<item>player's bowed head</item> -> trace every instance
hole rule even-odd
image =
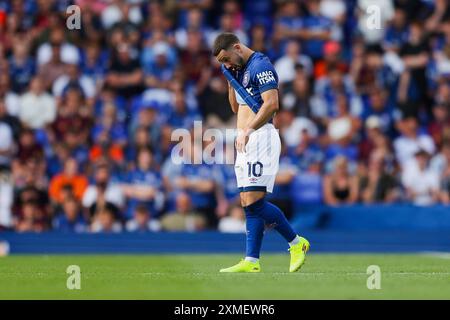
[[[241,43],[238,37],[232,33],[222,33],[216,37],[213,46],[213,54],[219,62],[232,71],[236,71],[242,69],[250,56],[254,52],[249,48]]]

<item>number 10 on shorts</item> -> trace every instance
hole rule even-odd
[[[251,177],[252,175],[255,177],[260,177],[262,174],[263,168],[263,164],[260,162],[258,161],[254,163],[248,162],[247,161],[248,171],[248,177]]]

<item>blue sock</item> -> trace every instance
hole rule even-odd
[[[246,215],[246,227],[247,231],[246,238],[246,257],[258,258],[259,259],[264,231],[264,220],[257,214],[251,211],[248,207],[243,207]]]
[[[262,218],[267,225],[274,225],[275,229],[285,238],[287,242],[291,242],[295,239],[297,235],[289,223],[282,211],[276,206],[262,198],[248,206],[245,208],[248,210]]]

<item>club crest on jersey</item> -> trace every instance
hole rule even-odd
[[[243,80],[242,83],[243,87],[246,87],[248,85],[250,78],[250,72],[248,71],[246,71],[243,76]]]

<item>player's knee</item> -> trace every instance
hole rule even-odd
[[[241,204],[243,207],[248,206],[264,197],[266,193],[262,191],[248,191],[246,192],[241,192],[240,194]]]

